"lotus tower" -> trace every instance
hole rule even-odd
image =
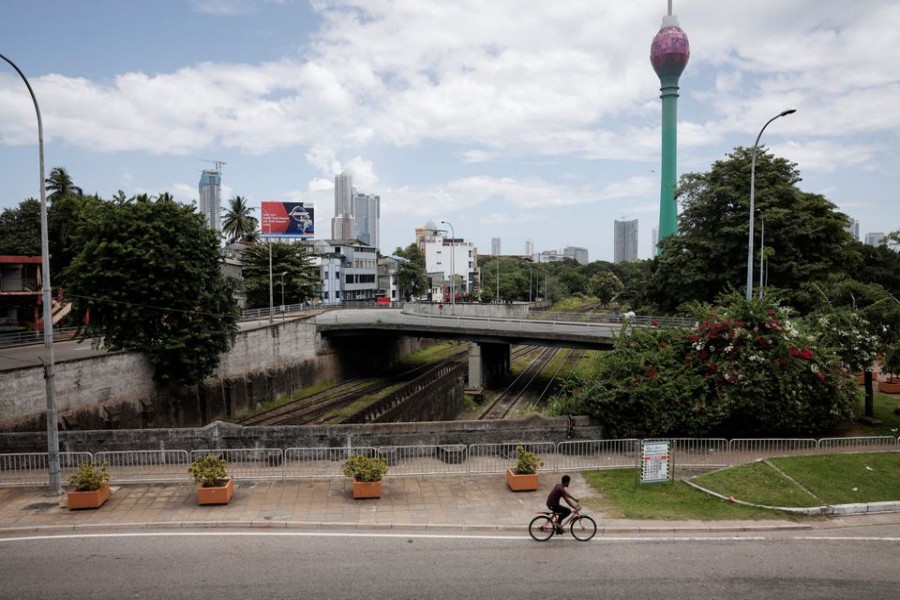
[[[677,207],[674,195],[677,176],[677,102],[679,86],[679,78],[688,63],[690,52],[687,35],[678,25],[677,17],[672,14],[672,0],[668,1],[668,13],[663,19],[662,26],[652,41],[650,61],[661,83],[662,121],[661,184],[658,241],[677,233]]]

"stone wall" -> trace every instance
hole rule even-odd
[[[381,423],[361,425],[246,427],[216,421],[203,428],[88,431],[62,431],[59,436],[61,452],[91,452],[125,450],[186,450],[234,448],[371,447],[387,446],[535,442],[558,442],[566,440],[566,418],[532,415],[521,419],[496,421],[453,421],[406,423]],[[47,451],[46,434],[41,432],[0,434],[0,454]],[[602,431],[585,417],[577,417],[576,439],[603,439]]]
[[[216,376],[199,386],[183,387],[161,387],[153,381],[153,366],[139,353],[118,352],[103,356],[56,363],[54,370],[56,407],[61,429],[98,429],[202,426],[217,418],[225,418],[257,408],[261,402],[317,384],[378,373],[409,353],[428,344],[430,340],[375,335],[333,340],[322,339],[316,332],[314,320],[298,319],[240,332],[232,349],[224,355]],[[0,431],[42,431],[46,429],[46,390],[42,367],[0,371]]]

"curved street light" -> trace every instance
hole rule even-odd
[[[441,221],[442,224],[446,224],[450,227],[452,236],[450,248],[451,250],[451,276],[450,281],[451,301],[451,305],[455,304],[455,249],[454,245],[455,241],[455,232],[452,224],[446,221]]]
[[[780,113],[767,121],[760,131],[752,148],[751,161],[750,202],[750,207],[748,243],[747,271],[746,292],[746,301],[752,300],[753,282],[753,259],[754,237],[754,216],[755,206],[754,202],[755,190],[755,167],[759,141],[767,126],[776,119],[795,113],[796,109],[788,109]]]
[[[58,430],[55,403],[53,332],[48,241],[48,232],[44,164],[42,119],[37,99],[29,82],[18,66],[1,53],[0,58],[13,67],[25,84],[32,98],[37,117],[39,149],[40,220],[41,226],[41,274],[42,284],[43,326],[45,353],[44,365],[47,409],[47,428],[49,489],[51,493],[61,494]]]

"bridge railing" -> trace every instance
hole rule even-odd
[[[516,447],[521,445],[543,460],[540,472],[555,472],[638,467],[642,442],[669,441],[672,468],[715,468],[738,465],[772,457],[877,452],[900,452],[900,438],[887,436],[849,438],[797,439],[788,438],[754,439],[680,438],[592,440],[572,440],[561,442],[515,442],[465,445],[461,444],[363,447],[259,448],[185,450],[145,450],[60,453],[61,478],[64,482],[82,462],[98,465],[107,463],[112,482],[118,484],[152,482],[190,482],[188,467],[193,460],[202,455],[211,454],[225,458],[229,475],[237,479],[258,480],[341,477],[344,462],[352,454],[384,457],[390,465],[389,477],[440,475],[470,475],[502,473],[516,464]],[[49,485],[48,453],[0,454],[0,487]]]

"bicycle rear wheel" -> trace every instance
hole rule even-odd
[[[585,515],[581,515],[572,520],[570,526],[570,530],[574,538],[580,541],[588,541],[594,536],[597,530],[596,522],[589,516]]]
[[[539,515],[532,520],[529,525],[529,533],[534,540],[539,541],[547,541],[554,535],[554,526],[550,518],[545,515]]]

